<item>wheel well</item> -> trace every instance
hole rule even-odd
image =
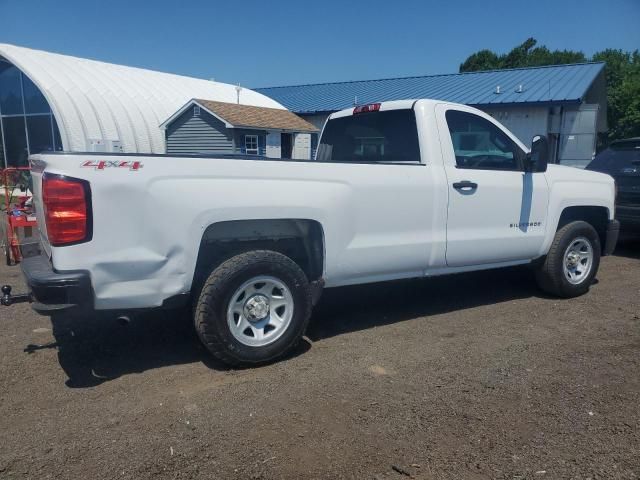
[[[575,206],[565,208],[562,213],[558,225],[557,230],[571,222],[580,220],[591,224],[598,233],[600,240],[601,248],[604,248],[606,237],[606,230],[608,219],[608,210],[606,207],[590,206]]]
[[[260,219],[258,220],[248,220],[226,221],[213,224],[206,228],[201,239],[193,282],[192,292],[197,292],[213,269],[226,260],[237,254],[251,250],[271,250],[284,254],[296,262],[305,273],[310,281],[316,280],[322,277],[324,265],[324,233],[321,225],[318,221],[303,219]]]

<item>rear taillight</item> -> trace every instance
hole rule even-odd
[[[90,193],[88,182],[82,180],[59,176],[44,174],[42,189],[42,195],[48,240],[52,246],[61,246],[84,242],[91,239],[91,216]]]

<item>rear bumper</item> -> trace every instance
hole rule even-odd
[[[610,220],[607,226],[606,232],[605,243],[603,251],[603,255],[608,255],[612,254],[615,249],[618,240],[620,229],[620,222],[617,220]]]
[[[92,309],[93,297],[89,273],[84,271],[68,272],[55,272],[48,258],[42,255],[22,259],[21,265],[22,270],[33,300],[32,307],[36,312],[45,315],[50,315],[54,313],[75,309]]]

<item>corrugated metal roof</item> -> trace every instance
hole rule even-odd
[[[472,105],[536,103],[569,103],[580,102],[593,82],[605,66],[602,62],[587,63],[451,74],[358,81],[261,88],[254,90],[270,97],[295,113],[307,113],[335,111],[353,106],[355,102],[362,104],[383,101],[417,98],[428,98]],[[500,94],[496,93],[496,86],[500,86]],[[517,91],[522,84],[522,92]]]

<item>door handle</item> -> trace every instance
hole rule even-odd
[[[469,191],[477,189],[478,185],[477,183],[465,180],[464,181],[458,182],[453,183],[452,185],[455,189],[463,191]]]

